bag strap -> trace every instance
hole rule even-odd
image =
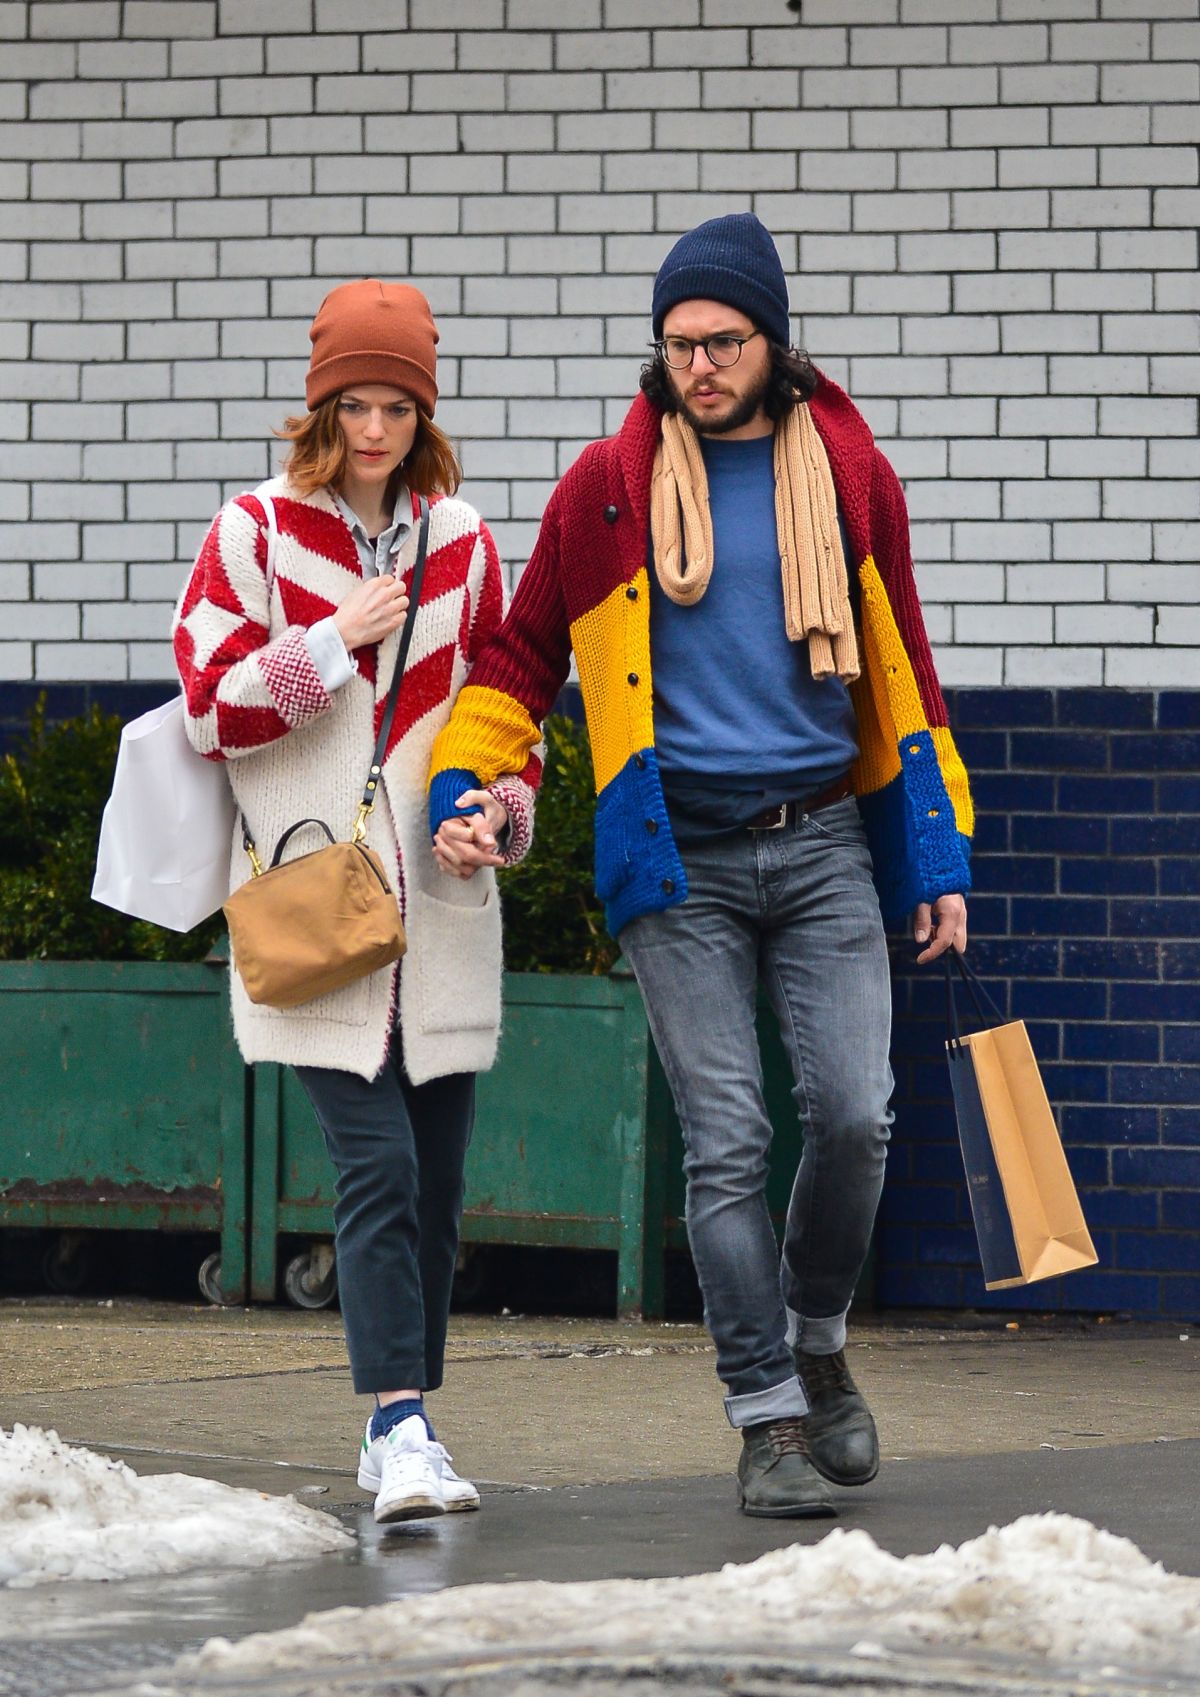
[[[957,950],[950,948],[943,954],[946,992],[948,1041],[959,1047],[962,1043],[953,970],[955,966],[974,1004],[981,1028],[1008,1023],[1006,1016],[1001,1012],[974,970]]]
[[[372,811],[385,753],[399,698],[403,675],[413,634],[428,549],[430,514],[428,499],[423,495],[419,497],[419,523],[418,544],[407,611],[391,685],[351,838],[354,843],[361,843],[366,837],[366,819]],[[259,496],[268,518],[268,584],[273,563],[277,529],[273,502],[269,496]],[[263,869],[244,812],[241,816],[243,847],[250,860],[254,878],[262,875]],[[282,837],[271,862],[272,867],[278,865],[283,846],[296,826],[292,826]],[[325,822],[309,820],[297,823],[320,823],[334,841]]]
[[[283,852],[288,842],[296,832],[309,825],[317,826],[322,830],[331,845],[336,841],[327,823],[319,818],[311,817],[299,820],[286,829],[280,837],[270,864],[271,869],[276,868],[281,862]]]
[[[351,839],[355,843],[361,842],[366,836],[366,818],[371,813],[400,693],[401,684],[413,633],[428,549],[429,507],[426,497],[422,495],[419,499],[419,536],[406,619],[397,656],[395,670]]]

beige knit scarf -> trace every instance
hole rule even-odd
[[[801,402],[777,425],[774,440],[775,502],[787,632],[790,641],[808,640],[812,676],[818,681],[834,675],[849,683],[858,677],[860,668],[832,475],[826,452],[807,405]],[[661,441],[655,457],[651,495],[651,526],[656,573],[665,594],[678,605],[691,606],[703,598],[713,570],[714,545],[706,472],[697,433],[679,413],[663,416]]]

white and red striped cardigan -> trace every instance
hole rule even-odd
[[[494,541],[476,511],[458,498],[432,500],[428,555],[402,691],[383,764],[382,796],[368,822],[368,840],[395,874],[409,942],[404,962],[295,1009],[279,1010],[250,1003],[235,973],[230,973],[235,1035],[245,1060],[333,1067],[373,1078],[386,1060],[396,1011],[406,1070],[415,1083],[448,1073],[486,1069],[494,1060],[500,1024],[501,943],[498,895],[491,870],[464,882],[441,875],[432,856],[426,808],[426,784],[432,747],[476,656],[504,617],[503,579]],[[257,491],[228,501],[211,525],[176,612],[172,636],[187,707],[187,735],[201,755],[225,762],[237,803],[265,860],[283,831],[299,818],[317,817],[343,838],[352,829],[395,661],[401,633],[354,653],[355,674],[330,695],[309,654],[304,631],[332,613],[363,574],[355,542],[328,489],[302,497],[279,478],[260,486],[274,501],[279,534],[268,584],[266,516]],[[524,773],[491,786],[508,810],[512,828],[506,859],[516,863],[529,849],[539,758]],[[231,848],[231,889],[251,875],[238,827]],[[398,559],[409,583],[418,540],[415,524]]]

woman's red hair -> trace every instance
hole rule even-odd
[[[346,444],[338,417],[339,395],[330,396],[307,414],[288,417],[277,434],[292,444],[282,466],[291,484],[304,496],[322,487],[339,488],[346,469]],[[387,499],[394,499],[396,488],[402,481],[412,493],[430,497],[437,494],[454,495],[462,480],[462,469],[449,437],[417,406],[417,432],[411,450],[388,484]]]

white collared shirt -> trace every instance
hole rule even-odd
[[[348,527],[357,549],[365,581],[392,569],[395,559],[412,530],[412,496],[403,483],[398,490],[391,524],[372,541],[361,519],[339,494],[334,496],[338,510]],[[330,693],[344,685],[357,671],[332,616],[315,623],[306,631],[306,645],[324,686]]]

